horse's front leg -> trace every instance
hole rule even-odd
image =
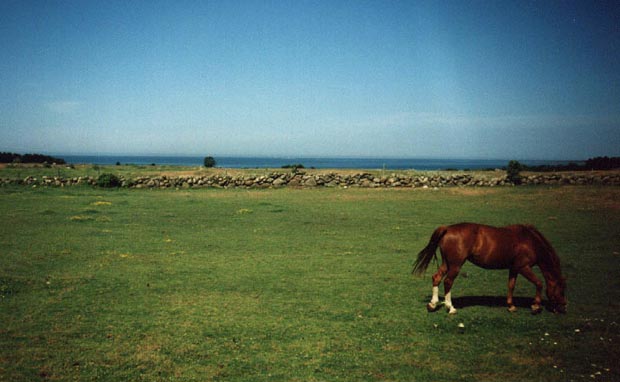
[[[517,309],[513,302],[513,294],[516,283],[516,280],[518,275],[518,271],[511,269],[509,272],[508,290],[507,299],[507,304],[509,312],[515,312]]]
[[[533,271],[528,265],[520,270],[520,273],[536,286],[536,293],[533,306],[531,306],[532,314],[539,314],[542,310],[541,304],[542,300],[541,296],[543,285],[541,281],[537,277]]]

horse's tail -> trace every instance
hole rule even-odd
[[[439,226],[433,233],[426,247],[421,251],[419,253],[416,260],[413,265],[412,274],[419,275],[423,273],[427,268],[433,258],[436,258],[436,250],[438,246],[440,241],[447,232],[449,230],[444,226]]]

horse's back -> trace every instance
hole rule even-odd
[[[465,222],[447,226],[445,236],[444,234],[441,240],[440,245],[442,256],[446,262],[455,264],[464,263],[469,256],[472,248],[476,246],[478,236],[479,224]]]
[[[452,258],[447,261],[463,262],[467,260],[481,267],[495,269],[510,268],[517,262],[525,261],[529,263],[534,253],[532,249],[532,237],[530,229],[524,225],[513,225],[502,227],[497,227],[481,224],[464,222],[448,226],[447,234],[443,237],[442,251],[447,256]]]

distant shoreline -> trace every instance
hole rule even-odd
[[[338,157],[334,158],[322,157],[228,157],[215,157],[217,167],[237,169],[268,168],[279,168],[293,164],[302,164],[305,168],[328,169],[370,169],[403,170],[413,169],[418,170],[475,170],[504,168],[510,160],[496,159],[435,159],[413,158],[354,158]],[[152,165],[191,166],[202,166],[204,157],[190,156],[137,156],[115,155],[65,155],[59,154],[67,163],[76,164],[109,165]],[[553,165],[573,163],[583,163],[583,161],[555,160],[520,160],[521,163],[530,166]]]

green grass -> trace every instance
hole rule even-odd
[[[193,190],[187,191],[105,190],[82,187],[59,189],[0,187],[0,381],[64,380],[293,381],[510,381],[619,380],[620,246],[620,189],[591,187],[412,190]],[[561,257],[568,282],[569,314],[531,316],[527,307],[534,288],[521,277],[515,290],[522,307],[512,315],[503,307],[508,272],[482,270],[468,263],[452,289],[458,314],[426,313],[432,270],[423,279],[410,276],[412,262],[437,225],[468,221],[499,225],[521,222],[534,223],[553,243]]]
[[[209,174],[217,170],[196,166],[144,165],[125,164],[117,166],[115,165],[99,165],[79,164],[71,166],[67,165],[63,165],[45,166],[37,164],[10,164],[0,167],[0,177],[8,179],[23,179],[28,176],[38,177],[39,178],[44,176],[69,178],[78,177],[85,177],[89,176],[95,178],[104,173],[111,173],[116,175],[131,178],[139,176],[154,176],[163,173],[175,173],[182,172],[186,174]]]

